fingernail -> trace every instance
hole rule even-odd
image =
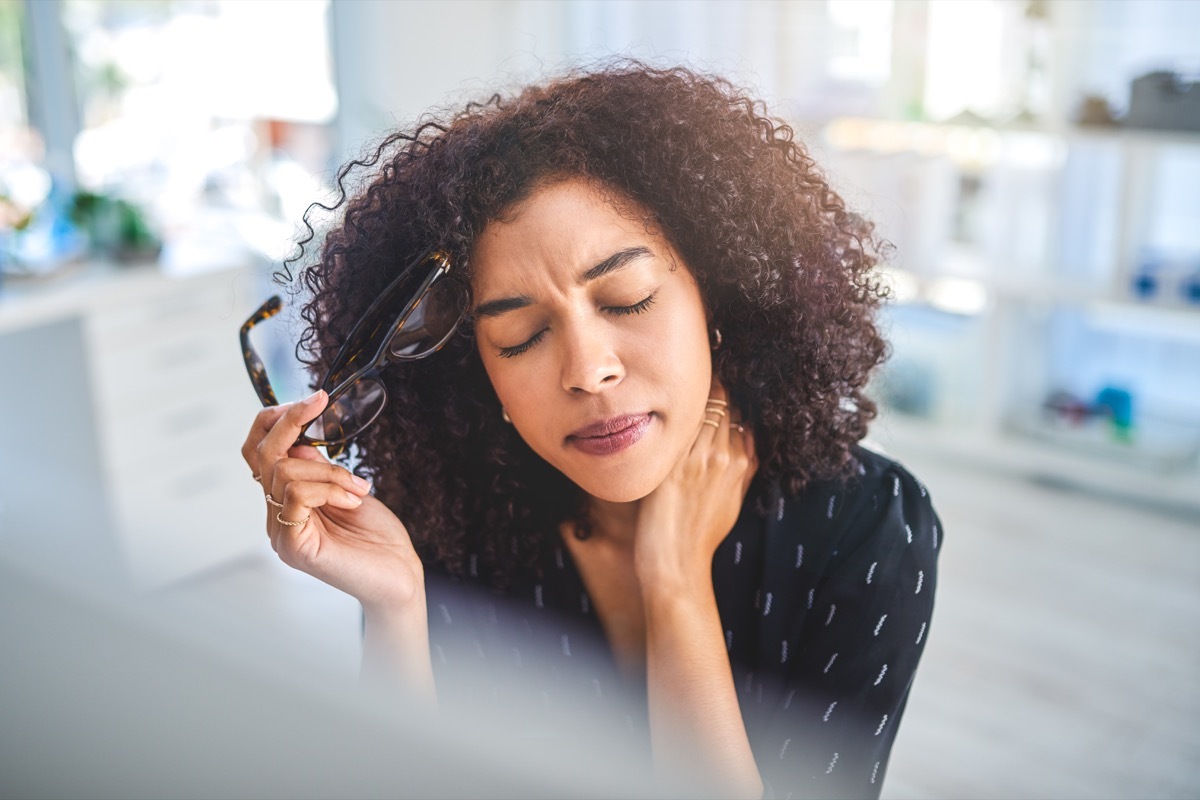
[[[349,492],[346,492],[346,496],[353,505],[357,506],[362,504],[363,500],[359,497]]]
[[[352,479],[356,486],[357,486],[364,490],[369,490],[371,485],[370,482],[358,476],[352,476]]]
[[[321,393],[321,390],[318,390],[303,400],[301,404],[308,405],[315,403]]]

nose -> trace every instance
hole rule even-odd
[[[579,326],[562,337],[562,356],[561,381],[564,389],[573,394],[596,393],[619,384],[625,375],[625,368],[616,351],[612,337],[604,332],[602,326]]]

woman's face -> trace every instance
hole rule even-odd
[[[536,189],[506,220],[490,222],[479,238],[472,256],[477,340],[479,352],[492,384],[514,427],[532,449],[592,496],[615,503],[640,499],[656,488],[696,438],[711,385],[711,357],[704,304],[693,275],[664,237],[647,227],[637,208],[582,180],[566,180]]]

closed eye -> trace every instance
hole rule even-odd
[[[498,355],[503,358],[511,358],[520,355],[538,343],[545,335],[547,329],[543,329],[536,334],[524,343],[511,347],[503,347],[499,348]]]
[[[605,310],[617,315],[642,314],[651,307],[656,299],[657,291],[637,303],[627,306],[606,307]]]
[[[655,303],[657,294],[657,290],[644,299],[634,304],[626,306],[614,306],[604,307],[603,311],[619,316],[623,316],[644,313]],[[497,354],[503,358],[512,358],[522,354],[540,342],[546,333],[548,329],[544,328],[525,342],[511,347],[500,347]]]

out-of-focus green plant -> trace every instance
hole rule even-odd
[[[152,231],[140,209],[125,200],[91,192],[80,191],[73,196],[69,210],[70,220],[87,234],[92,252],[122,262],[146,261],[156,259],[161,249],[161,243]]]

